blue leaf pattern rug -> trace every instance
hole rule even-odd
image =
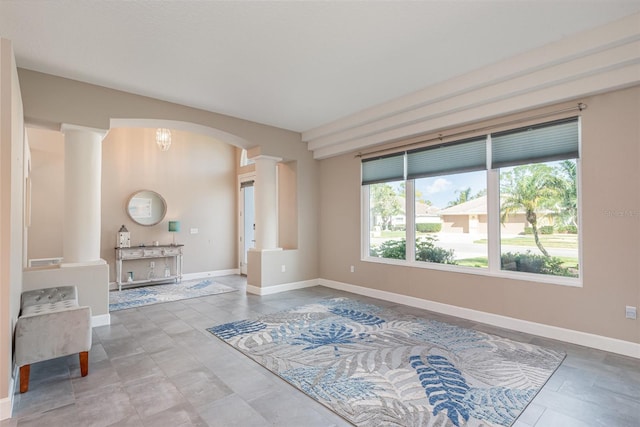
[[[185,281],[180,283],[147,286],[117,291],[109,291],[109,311],[114,311],[147,305],[212,295],[235,291],[237,290],[225,285],[217,283],[210,279]]]
[[[562,362],[566,354],[552,350],[433,320],[402,314],[394,310],[343,298],[334,298],[249,320],[235,321],[206,329],[357,426],[475,426],[511,426]]]

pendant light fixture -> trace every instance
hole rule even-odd
[[[162,151],[167,151],[171,144],[171,130],[164,128],[158,128],[156,131],[156,142]]]

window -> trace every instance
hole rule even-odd
[[[505,270],[528,272],[570,277],[578,277],[579,264],[578,259],[578,213],[576,172],[577,164],[575,158],[558,162],[532,163],[508,168],[500,169],[500,202],[501,224],[500,232],[501,268]]]
[[[486,221],[486,138],[482,137],[414,150],[407,152],[407,171],[408,179],[414,179],[415,203],[415,257],[416,261],[456,265],[487,266]],[[475,240],[484,233],[485,243],[474,244]],[[484,219],[484,230],[479,220]]]
[[[404,181],[389,182],[372,184],[369,187],[370,218],[369,223],[369,256],[376,257],[406,260],[406,226]]]
[[[501,269],[557,276],[578,277],[579,267],[578,240],[578,202],[577,179],[579,148],[579,135],[577,119],[568,119],[492,135],[492,160],[494,167],[499,167],[500,217],[501,222],[500,237]]]
[[[367,245],[367,256],[379,258],[396,259],[406,260],[406,197],[404,176],[405,162],[404,153],[362,160],[362,184],[368,189],[366,203],[368,216]]]
[[[534,280],[572,284],[577,284],[580,273],[579,252],[579,123],[577,118],[570,118],[459,141],[363,160],[362,164],[363,204],[363,258],[374,261],[384,259],[415,266],[506,276],[536,275]]]
[[[484,268],[488,267],[487,236],[487,222],[486,171],[478,171],[458,174],[442,175],[436,177],[415,179],[415,197],[416,261],[459,265]]]

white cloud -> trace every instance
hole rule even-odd
[[[449,190],[453,186],[452,182],[444,178],[437,178],[431,185],[427,186],[426,191],[427,194],[434,194]]]

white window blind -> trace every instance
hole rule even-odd
[[[492,168],[497,168],[539,162],[570,159],[579,157],[579,134],[577,118],[570,118],[528,127],[492,134]]]
[[[367,159],[362,159],[362,185],[374,184],[377,183],[404,180],[405,176],[404,172],[405,168],[405,152]]]
[[[486,136],[480,138],[476,138],[464,140],[437,146],[412,150],[407,152],[407,179],[413,179],[441,175],[474,171],[486,169]]]

